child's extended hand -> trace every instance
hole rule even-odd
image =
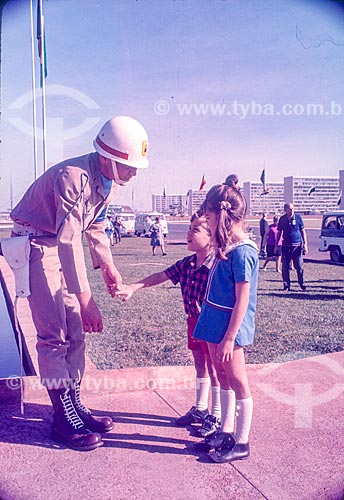
[[[113,297],[121,297],[123,301],[127,301],[132,297],[133,293],[143,288],[148,287],[155,286],[164,282],[168,280],[167,276],[164,271],[160,271],[144,278],[141,281],[127,285],[122,284],[120,289],[114,290],[112,294]]]
[[[224,338],[218,345],[216,353],[216,357],[219,362],[224,363],[222,362],[227,362],[231,360],[233,356],[234,346],[234,340]]]
[[[100,265],[102,276],[104,281],[107,286],[108,293],[113,297],[115,291],[120,289],[122,282],[122,278],[119,272],[112,261],[108,263],[104,263]]]
[[[114,292],[113,296],[116,297],[121,297],[122,299],[122,301],[126,301],[130,299],[135,291],[135,290],[132,285],[128,285],[122,284],[121,289]]]

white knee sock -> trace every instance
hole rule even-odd
[[[235,439],[237,443],[246,444],[249,440],[249,434],[251,426],[252,417],[253,409],[253,401],[252,397],[236,401],[237,416],[236,423]]]
[[[200,378],[196,377],[196,408],[199,410],[203,411],[207,409],[208,407],[209,390],[210,386],[210,379],[209,377],[205,378]]]
[[[217,418],[221,418],[221,407],[220,390],[220,386],[212,386],[211,388],[212,398],[211,405],[211,409],[210,413]]]
[[[221,388],[220,392],[221,408],[221,431],[228,433],[234,433],[235,412],[236,408],[235,397],[235,392],[232,390],[225,390]]]

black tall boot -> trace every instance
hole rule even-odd
[[[76,411],[70,396],[70,388],[57,389],[47,390],[53,405],[54,411],[52,437],[55,441],[63,444],[75,450],[82,451],[89,451],[99,447],[104,444],[99,433],[93,433],[86,427]]]
[[[97,416],[93,415],[91,411],[81,403],[80,394],[80,381],[73,380],[71,387],[71,398],[74,406],[78,415],[84,423],[87,428],[93,432],[104,433],[110,431],[113,427],[113,422],[110,416]]]

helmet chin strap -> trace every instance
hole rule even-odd
[[[120,179],[118,171],[117,164],[115,160],[111,160],[112,168],[114,176],[114,180],[116,184],[123,186],[128,184],[129,181],[125,181],[121,179]]]

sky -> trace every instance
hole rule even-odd
[[[258,182],[265,164],[267,182],[283,182],[284,175],[335,176],[344,168],[344,64],[344,9],[339,2],[320,0],[166,0],[43,0],[46,36],[48,75],[46,80],[47,144],[48,165],[93,151],[92,142],[102,124],[115,115],[131,115],[143,124],[149,135],[149,168],[140,171],[129,185],[118,189],[115,202],[130,205],[139,210],[151,209],[151,194],[186,194],[189,189],[198,189],[204,173],[207,188],[223,181],[229,173],[238,173],[241,183],[249,180]],[[34,179],[34,162],[32,128],[32,74],[29,0],[8,0],[3,8],[1,39],[0,212],[17,202]],[[38,174],[43,173],[42,142],[38,139]],[[39,89],[37,45],[35,39],[34,50],[36,85]],[[38,124],[41,129],[41,100],[38,89],[37,104]]]

